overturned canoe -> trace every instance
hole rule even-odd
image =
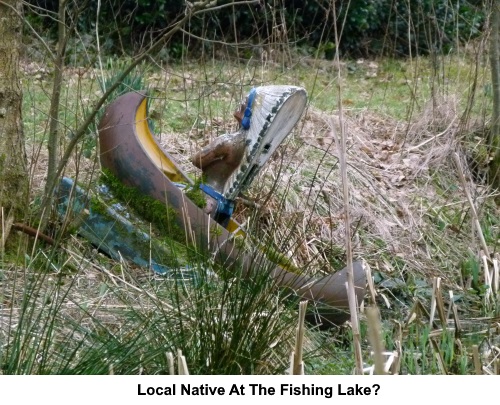
[[[271,276],[279,286],[291,288],[302,298],[321,304],[321,310],[318,318],[320,322],[338,324],[348,319],[347,271],[344,269],[334,274],[319,278],[313,278],[293,273],[271,263],[259,248],[249,254],[235,242],[235,234],[240,226],[232,219],[226,227],[222,227],[190,200],[175,183],[191,183],[190,179],[186,176],[167,152],[162,149],[150,131],[147,116],[147,100],[145,94],[140,92],[123,94],[108,106],[99,124],[100,159],[102,167],[108,169],[127,186],[135,187],[141,192],[167,204],[175,210],[177,223],[185,230],[189,240],[198,250],[211,252],[216,260],[226,267],[241,268],[250,277],[254,268],[268,268]],[[366,278],[365,272],[361,263],[357,262],[353,265],[355,289],[358,306],[362,301],[365,294]]]

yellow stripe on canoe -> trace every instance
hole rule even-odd
[[[188,182],[187,180],[180,170],[178,170],[176,166],[165,154],[154,140],[149,127],[147,117],[147,99],[145,98],[141,103],[136,112],[135,129],[139,141],[149,158],[156,166],[159,169],[173,182]]]

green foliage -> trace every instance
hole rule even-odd
[[[337,2],[337,29],[341,34],[340,47],[341,53],[353,56],[371,56],[380,55],[405,56],[411,54],[427,54],[431,52],[446,53],[456,45],[457,40],[462,43],[480,34],[485,16],[482,2],[463,0],[454,1],[430,0],[412,0],[403,2],[390,0],[352,0]],[[334,22],[332,16],[321,16],[321,12],[316,12],[313,18],[319,19],[324,18],[332,27]],[[333,29],[323,37],[321,41],[334,41]],[[311,19],[306,16],[302,16],[306,21]]]
[[[454,47],[457,41],[463,42],[480,34],[485,19],[484,2],[477,0],[412,0],[408,1],[380,0],[344,0],[335,2],[338,32],[341,33],[340,50],[344,55],[359,56],[373,56],[385,54],[400,56],[417,53],[447,52]],[[253,44],[275,44],[278,38],[281,43],[288,41],[304,46],[313,46],[325,52],[328,59],[332,57],[332,48],[328,45],[335,43],[334,26],[334,13],[329,0],[312,1],[296,0],[283,0],[274,2],[262,2],[258,4],[224,8],[193,17],[186,29],[198,37],[207,37],[219,41],[235,42]],[[99,17],[99,29],[101,38],[101,49],[109,53],[126,53],[139,50],[172,24],[185,10],[184,0],[159,1],[141,0],[128,1],[108,0],[102,2]],[[96,25],[97,2],[91,2],[79,18],[79,31],[93,36]],[[181,58],[187,50],[182,35],[175,35],[162,52],[166,58]],[[33,24],[38,25],[46,24],[55,31],[55,23],[50,21],[41,22],[38,13],[28,13]],[[214,46],[191,37],[190,42],[191,51]],[[57,2],[33,0],[29,3],[40,4],[54,11]],[[279,37],[285,33],[294,37]],[[279,32],[280,27],[287,27]]]
[[[430,331],[428,325],[422,325],[417,323],[409,327],[405,340],[401,360],[401,371],[405,374],[442,374],[443,372],[447,374],[472,374],[472,365],[467,352],[465,351],[460,342],[450,331],[443,329],[441,334],[430,336]]]
[[[462,0],[456,1],[440,1],[434,0],[418,1],[414,0],[409,2],[396,2],[396,5],[389,16],[386,34],[390,44],[389,51],[393,51],[397,54],[407,55],[410,51],[414,54],[425,54],[433,52],[446,53],[458,45],[470,39],[479,35],[485,16],[480,2]],[[410,31],[410,38],[407,37]]]
[[[109,99],[111,101],[124,94],[131,91],[147,91],[148,87],[144,79],[147,67],[143,66],[139,66],[122,80],[117,88],[110,94]],[[118,77],[122,75],[123,71],[127,68],[129,61],[125,59],[119,59],[109,58],[106,62],[105,70],[108,75],[104,78],[98,77],[99,83],[102,91],[104,92],[117,82]]]

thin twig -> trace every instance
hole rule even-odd
[[[347,173],[347,165],[346,161],[347,153],[347,145],[346,140],[347,136],[346,125],[343,112],[342,99],[342,90],[341,85],[342,81],[340,69],[338,71],[338,106],[340,126],[340,136],[341,140],[340,143],[335,128],[333,121],[331,124],[332,134],[336,142],[339,153],[340,167],[342,180],[344,212],[345,232],[345,248],[347,259],[347,288],[351,321],[351,326],[353,334],[353,342],[356,365],[356,374],[360,375],[363,374],[363,366],[359,328],[358,309],[354,282],[353,259],[351,237],[351,229],[349,203],[349,185]],[[335,55],[337,64],[340,67],[339,48],[339,37],[336,24],[334,24],[335,40],[337,50]],[[336,14],[335,7],[333,7],[334,19],[336,22]]]
[[[442,375],[446,375],[448,374],[445,363],[438,345],[435,339],[430,339],[431,346],[434,353],[438,367]]]
[[[28,235],[35,237],[37,237],[42,240],[51,245],[55,245],[55,240],[49,236],[41,232],[40,231],[25,224],[19,223],[14,223],[12,226],[13,229],[20,231]]]

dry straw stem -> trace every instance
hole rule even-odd
[[[455,304],[454,299],[453,291],[449,290],[450,303],[448,311],[446,318],[448,319],[450,313],[452,313],[453,319],[455,326],[455,337],[459,337],[461,330],[461,324],[458,315],[457,305]]]
[[[368,329],[368,335],[369,339],[373,352],[374,361],[375,365],[375,374],[379,375],[386,374],[385,370],[384,359],[384,346],[382,340],[381,326],[380,319],[380,315],[379,311],[377,307],[368,307],[366,310],[366,314]]]
[[[475,371],[477,375],[479,375],[483,374],[482,366],[480,358],[479,350],[478,345],[473,345],[472,348],[473,353],[472,353]]]
[[[303,301],[299,303],[299,312],[298,316],[299,320],[296,332],[295,349],[291,358],[292,359],[292,363],[290,367],[291,373],[294,375],[304,375],[304,366],[302,357],[303,355],[303,351],[304,333],[305,329],[304,324],[307,305],[307,301]]]
[[[481,358],[479,354],[479,349],[478,345],[472,345],[472,358],[474,362],[474,371],[475,369],[477,375],[479,375],[483,374],[483,366],[481,363]]]
[[[376,291],[370,266],[363,259],[363,266],[365,270],[366,274],[366,277],[371,298],[372,304],[376,305],[376,296],[378,295]]]
[[[491,265],[489,264],[488,259],[485,254],[481,255],[484,271],[484,283],[487,288],[484,298],[486,304],[488,305],[495,302],[495,298],[498,297],[499,283],[499,272],[498,253],[496,253],[491,261]]]
[[[500,286],[500,254],[496,252],[494,260],[493,261],[493,269],[494,267],[493,274],[493,290],[496,295],[498,295],[499,290]]]
[[[172,353],[173,352],[167,352],[166,355],[169,371],[169,375],[175,375],[175,370],[174,357]]]
[[[441,374],[443,375],[447,375],[448,374],[446,368],[445,363],[440,351],[439,346],[436,341],[435,339],[430,339],[431,344],[437,364]]]
[[[442,299],[441,282],[441,277],[435,277],[433,281],[433,286],[431,302],[431,306],[429,322],[431,328],[434,322],[434,315],[437,308],[438,313],[441,323],[442,327],[445,328],[447,324],[447,318],[445,313],[444,304]]]
[[[181,350],[179,349],[177,350],[178,358],[178,374],[181,375],[189,375],[189,373],[185,356],[183,355]]]
[[[467,200],[471,209],[473,222],[481,244],[482,248],[488,257],[491,258],[488,247],[485,240],[479,220],[476,208],[469,191],[467,186],[467,182],[464,175],[462,166],[459,155],[455,152],[453,155],[459,176],[462,186],[467,198]]]
[[[402,349],[400,341],[396,341],[396,346],[397,350],[395,351],[394,352],[394,360],[391,366],[390,370],[392,375],[398,375],[400,371],[401,361],[401,357]]]
[[[485,254],[481,254],[482,264],[483,262],[484,276],[484,282],[486,289],[486,291],[484,295],[484,300],[486,304],[489,304],[493,297],[492,296],[493,280],[494,268],[490,273],[490,268],[488,264],[488,259]]]
[[[363,374],[363,364],[361,346],[361,341],[359,329],[358,309],[355,291],[353,264],[353,253],[351,241],[350,196],[349,198],[349,183],[347,173],[347,135],[346,125],[342,103],[342,84],[340,69],[337,75],[338,97],[338,105],[340,129],[340,143],[333,126],[331,127],[337,146],[340,158],[340,170],[341,170],[344,212],[345,234],[345,248],[347,259],[347,287],[349,302],[349,308],[351,319],[351,325],[353,333],[353,342],[357,374]],[[340,42],[341,34],[338,32],[336,23],[334,29],[336,49],[335,58],[337,65],[340,66],[340,56],[338,51]],[[335,7],[332,7],[334,20],[337,20],[336,11]]]
[[[8,234],[10,229],[7,227],[5,219],[4,210],[4,209],[3,205],[0,209],[1,228],[2,232],[1,239],[0,251],[3,254],[6,241]]]
[[[487,305],[492,301],[497,294],[498,290],[498,265],[495,267],[495,261],[491,255],[483,233],[476,207],[473,201],[467,186],[467,182],[464,175],[462,165],[458,154],[454,152],[453,156],[462,186],[467,198],[471,210],[473,225],[477,233],[483,252],[481,255],[481,260],[483,264],[484,276],[484,282],[487,288],[484,298]],[[489,266],[490,261],[493,265],[493,268],[491,272]]]
[[[345,249],[347,257],[347,281],[346,288],[348,293],[349,303],[349,309],[351,317],[351,325],[353,332],[353,341],[356,364],[356,374],[363,374],[363,365],[360,338],[358,314],[358,308],[356,298],[353,274],[353,261],[351,241],[351,230],[349,204],[349,184],[347,175],[346,150],[346,140],[347,132],[345,128],[345,123],[342,118],[342,112],[341,103],[339,103],[340,108],[339,112],[341,128],[341,140],[340,142],[332,124],[332,132],[337,144],[337,148],[339,152],[340,160],[340,168],[342,177],[345,230]]]

